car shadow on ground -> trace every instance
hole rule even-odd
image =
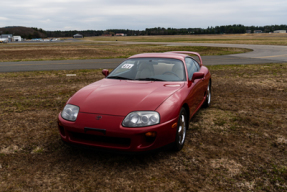
[[[96,163],[99,166],[104,166],[108,164],[111,165],[115,164],[118,165],[123,165],[127,167],[140,166],[144,166],[149,164],[167,160],[171,158],[175,157],[182,152],[177,152],[172,149],[172,143],[159,149],[151,151],[143,152],[138,152],[134,153],[130,152],[122,152],[111,150],[100,149],[92,147],[85,147],[77,145],[68,145],[64,143],[60,139],[57,141],[58,149],[58,153],[61,158],[62,162],[72,161],[76,162],[81,160],[83,163],[92,165]],[[189,137],[191,137],[192,133],[197,131],[198,127],[194,127],[192,124],[198,122],[199,118],[198,112],[191,118],[189,128],[187,131],[187,141]],[[203,108],[198,111],[208,110]]]

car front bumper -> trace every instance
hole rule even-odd
[[[79,113],[76,121],[74,122],[68,121],[63,119],[59,113],[58,120],[58,126],[60,133],[61,139],[68,144],[77,144],[86,146],[90,146],[103,149],[110,149],[122,151],[133,152],[137,152],[153,150],[162,147],[175,141],[176,133],[176,129],[177,117],[169,121],[155,125],[146,127],[134,128],[127,128],[120,125],[125,117],[121,116],[104,115],[98,114],[83,113]],[[147,132],[151,132],[153,136],[148,136]]]

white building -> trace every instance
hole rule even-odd
[[[83,35],[79,34],[75,34],[74,36],[73,34],[73,38],[83,38]]]
[[[13,41],[22,41],[22,40],[21,36],[13,36]]]
[[[286,30],[277,30],[272,33],[286,33]]]

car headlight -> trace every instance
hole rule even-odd
[[[68,104],[64,107],[64,108],[61,114],[62,118],[69,121],[76,121],[78,115],[79,109],[79,107],[74,105]]]
[[[123,121],[122,124],[124,127],[142,127],[149,126],[157,124],[159,124],[160,120],[160,117],[158,112],[150,111],[139,111],[135,112],[132,112],[127,115]]]

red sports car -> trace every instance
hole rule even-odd
[[[197,52],[177,51],[172,52],[158,53],[147,53],[135,55],[130,57],[122,63],[110,73],[105,68],[102,72],[106,77],[101,80],[93,83],[81,89],[72,96],[67,102],[65,107],[58,117],[58,123],[61,139],[68,144],[75,144],[94,147],[104,149],[111,149],[130,152],[136,152],[152,150],[171,144],[174,150],[180,151],[185,143],[186,131],[189,126],[189,120],[202,106],[207,107],[210,105],[211,97],[211,76],[209,71],[202,63],[201,57]],[[197,60],[188,55],[196,55]]]

